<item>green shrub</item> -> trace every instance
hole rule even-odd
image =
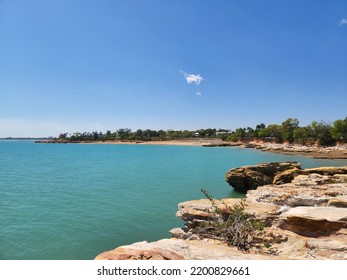
[[[201,237],[215,239],[225,241],[230,246],[236,246],[239,250],[248,251],[255,243],[256,236],[262,232],[264,228],[264,222],[256,217],[255,214],[252,214],[245,212],[246,203],[244,199],[239,203],[232,206],[229,206],[223,203],[226,209],[221,210],[217,205],[214,199],[208,194],[206,190],[202,189],[201,190],[210,201],[212,205],[212,218],[208,221],[200,224],[196,229],[197,234]]]

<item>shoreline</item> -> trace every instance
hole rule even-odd
[[[225,142],[219,139],[210,139],[206,138],[204,139],[187,139],[175,140],[153,141],[108,141],[100,142],[102,141],[90,142],[66,142],[51,140],[36,141],[35,143],[55,144],[87,144],[110,145],[157,145],[180,146],[192,146],[215,147],[230,147],[251,148],[266,152],[278,153],[279,154],[303,156],[318,159],[329,159],[333,160],[338,159],[347,159],[347,144],[329,147],[307,146],[288,144],[266,143],[251,142],[247,143],[237,142],[236,143],[230,142]]]
[[[245,145],[245,148],[253,148],[258,149],[265,152],[269,152],[282,154],[287,155],[295,155],[308,157],[318,159],[332,159],[330,160],[339,159],[347,159],[347,145],[340,145],[328,147],[310,146],[306,146],[290,144],[261,143],[250,143]]]

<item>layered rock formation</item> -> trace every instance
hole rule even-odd
[[[252,249],[250,254],[273,256],[284,259],[347,259],[347,174],[333,174],[333,168],[320,168],[301,171],[311,174],[303,175],[297,175],[290,183],[274,185],[265,185],[247,193],[245,212],[254,213],[260,218],[264,220],[268,226],[260,237],[260,243],[270,245]],[[176,215],[186,222],[184,232],[174,231],[176,237],[186,239],[200,239],[195,233],[195,228],[201,223],[212,217],[211,203],[208,199],[190,201],[179,204],[179,210]],[[232,207],[241,199],[224,199],[215,203],[222,211],[227,207]],[[345,167],[335,169],[337,173],[344,172]],[[310,173],[314,170],[324,174],[331,175],[323,175],[316,173]]]
[[[265,163],[252,166],[246,166],[229,170],[225,176],[227,182],[236,190],[242,192],[246,192],[249,190],[255,189],[259,186],[270,184],[272,184],[276,177],[276,182],[283,181],[289,182],[293,178],[293,174],[297,173],[301,169],[300,165],[296,162],[272,162],[270,163]]]
[[[201,224],[212,219],[216,213],[216,207],[219,213],[225,213],[231,208],[239,203],[241,199],[228,198],[214,201],[214,208],[208,198],[180,203],[176,216],[186,222],[184,228],[171,230],[172,238],[150,243],[142,242],[126,246],[122,246],[110,251],[101,254],[95,259],[347,259],[347,167],[333,168],[329,167],[325,168],[303,169],[296,163],[280,164],[276,163],[267,165],[272,167],[274,174],[269,173],[264,174],[272,179],[272,183],[254,189],[247,192],[245,212],[254,214],[265,222],[266,226],[264,231],[258,235],[256,245],[247,253],[226,245],[222,240],[214,240],[199,236],[197,229]],[[293,177],[289,182],[281,183],[274,178],[283,178],[282,173],[290,173]],[[242,176],[254,176],[254,172],[264,169],[264,165],[260,165],[245,175],[241,172]],[[283,170],[278,166],[284,166],[288,169]],[[245,177],[250,181],[254,179]],[[274,179],[278,184],[273,184]],[[291,169],[299,169],[292,172]]]
[[[242,192],[246,192],[249,190],[253,190],[260,186],[271,184],[275,185],[280,184],[291,183],[295,176],[302,175],[315,174],[328,176],[331,175],[347,174],[347,167],[325,167],[305,169],[302,170],[300,164],[296,162],[272,162],[270,163],[266,163],[250,166],[246,166],[230,169],[225,176],[226,181],[236,190]],[[317,180],[327,180],[323,178]]]
[[[327,159],[347,159],[347,144],[342,145],[338,145],[330,147],[314,146],[307,146],[288,144],[281,144],[265,142],[266,143],[251,143],[244,145],[245,147],[258,149],[259,150],[277,153],[293,155],[297,155],[306,156],[314,158]]]

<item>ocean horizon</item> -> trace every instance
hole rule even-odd
[[[273,161],[298,161],[305,168],[321,166],[338,166],[347,165],[347,160],[324,160],[297,156],[277,154],[235,147],[208,148],[195,146],[132,145],[36,144],[32,141],[0,140],[0,207],[1,211],[0,248],[0,260],[57,260],[92,259],[100,253],[120,246],[142,241],[152,241],[170,237],[169,230],[175,227],[183,226],[183,222],[175,217],[178,203],[189,200],[205,198],[199,189],[204,188],[215,198],[240,197],[245,195],[235,191],[225,182],[224,175],[230,168]]]

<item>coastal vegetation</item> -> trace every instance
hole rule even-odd
[[[144,130],[140,129],[133,131],[128,128],[121,128],[113,132],[109,130],[105,133],[96,131],[90,132],[61,133],[58,137],[53,140],[67,143],[90,142],[121,141],[157,141],[176,140],[194,138],[218,138],[224,141],[236,142],[249,141],[257,141],[306,145],[312,145],[317,144],[321,146],[328,146],[335,145],[339,143],[347,143],[347,117],[342,120],[337,120],[332,123],[321,121],[320,122],[314,121],[310,124],[305,126],[299,126],[299,120],[295,118],[289,118],[280,124],[272,124],[266,125],[263,123],[258,124],[255,128],[248,127],[246,128],[238,128],[233,131],[228,129],[216,129],[212,128],[195,130],[152,130],[148,129]]]
[[[343,120],[337,120],[332,123],[321,121],[319,122],[313,121],[310,125],[299,127],[299,120],[295,118],[289,118],[280,124],[271,124],[267,126],[263,123],[257,125],[254,129],[250,127],[244,128],[237,128],[228,138],[228,140],[236,142],[241,141],[246,139],[259,140],[278,143],[287,143],[305,145],[312,145],[317,144],[321,146],[327,146],[334,145],[338,143],[347,143],[347,117]]]
[[[109,130],[105,133],[100,132],[96,131],[92,132],[82,132],[84,133],[76,132],[71,134],[67,133],[61,133],[55,140],[70,142],[81,142],[85,141],[89,142],[102,141],[159,141],[172,140],[192,138],[213,138],[220,137],[220,135],[231,135],[230,130],[224,129],[201,129],[193,131],[189,130],[152,130],[148,129],[144,130],[140,129],[133,131],[128,128],[121,128],[114,132]]]
[[[220,209],[211,195],[205,190],[201,189],[202,193],[206,196],[211,203],[213,213],[212,218],[208,221],[200,224],[196,229],[197,235],[202,238],[210,238],[220,240],[227,243],[230,246],[235,246],[240,250],[245,251],[249,251],[251,247],[256,244],[257,236],[261,234],[265,226],[265,222],[258,218],[255,214],[251,214],[245,211],[246,203],[244,199],[232,206],[223,203],[224,209]]]

